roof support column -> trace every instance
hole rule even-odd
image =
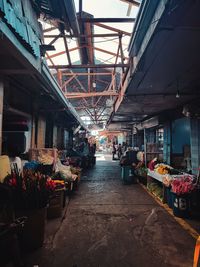
[[[123,65],[124,61],[124,56],[122,44],[122,34],[120,34],[119,37],[119,43],[121,58],[121,62]],[[124,74],[124,67],[122,67],[122,70]]]
[[[82,10],[82,0],[79,0],[79,12],[81,16]]]
[[[63,38],[66,52],[68,61],[68,64],[71,65],[71,60],[69,51],[67,41],[65,36],[63,34]]]
[[[3,106],[4,90],[4,84],[2,80],[0,78],[0,156],[2,153],[2,131],[3,115]]]

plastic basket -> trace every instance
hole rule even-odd
[[[187,218],[190,217],[190,196],[188,195],[180,195],[180,196],[172,192],[171,191],[172,196],[173,214],[177,217],[183,218]]]

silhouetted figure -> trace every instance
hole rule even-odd
[[[122,145],[120,143],[117,150],[118,158],[120,159],[122,155]]]
[[[113,142],[112,151],[112,160],[116,159],[115,158],[116,153],[117,151],[115,142]]]

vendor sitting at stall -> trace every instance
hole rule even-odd
[[[126,150],[120,161],[120,165],[123,166],[131,166],[135,168],[137,165],[139,161],[138,162],[137,155],[138,151],[137,150],[132,148],[133,147],[128,147],[127,152]]]
[[[136,174],[137,169],[143,165],[143,157],[138,157],[138,153],[144,153],[142,152],[138,152],[138,149],[134,148],[134,150],[132,147],[128,147],[127,151],[125,152],[120,161],[120,165],[123,167],[124,166],[130,166],[132,170],[132,174],[133,176],[137,176],[137,172]]]
[[[80,167],[84,168],[88,167],[89,163],[90,150],[90,146],[87,138],[85,138],[83,143],[81,145],[81,150],[80,148],[82,155],[82,166]]]

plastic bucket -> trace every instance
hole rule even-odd
[[[136,181],[136,179],[133,172],[132,168],[129,166],[123,166],[121,169],[121,177],[124,184],[128,184],[135,183]]]
[[[190,217],[190,196],[188,195],[180,195],[180,196],[172,192],[171,191],[172,198],[173,214],[177,217],[183,218],[187,218]]]

